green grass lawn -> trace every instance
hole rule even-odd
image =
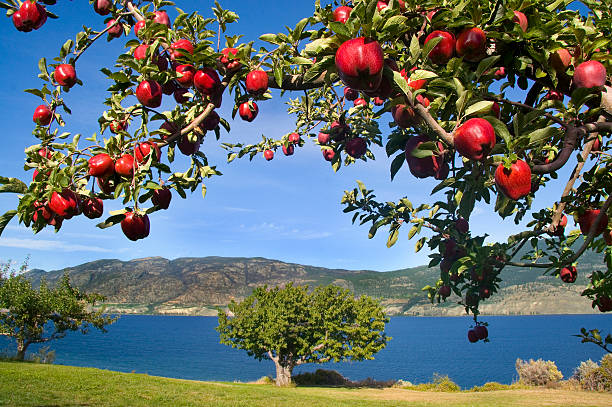
[[[270,385],[192,381],[173,379],[137,374],[118,373],[99,369],[28,363],[0,362],[0,406],[7,406],[226,406],[230,407],[243,406],[292,406],[319,406],[323,407],[344,406],[475,406],[479,407],[540,406],[593,406],[612,407],[612,394],[564,390],[536,389],[523,389],[483,392],[459,392],[449,393],[416,391],[392,388],[385,389],[308,387],[278,388]]]

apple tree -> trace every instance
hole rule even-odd
[[[239,303],[233,301],[228,305],[230,315],[219,309],[217,330],[220,334],[221,343],[240,349],[246,350],[249,355],[259,360],[270,359],[276,364],[276,384],[280,386],[290,384],[293,369],[297,366],[308,363],[319,363],[373,359],[373,355],[384,348],[389,339],[384,332],[385,323],[389,321],[379,303],[368,296],[356,298],[350,290],[335,286],[319,286],[309,293],[308,286],[295,286],[291,283],[283,287],[270,288],[266,286],[256,288],[252,294]]]
[[[487,338],[487,326],[478,320],[478,305],[497,292],[502,268],[529,267],[571,284],[579,270],[578,259],[588,248],[603,253],[608,268],[593,272],[583,295],[602,312],[612,311],[612,236],[608,225],[612,195],[610,144],[605,138],[612,130],[612,108],[609,1],[584,0],[577,11],[570,0],[497,1],[439,0],[368,0],[313,2],[313,12],[283,32],[260,35],[261,46],[237,36],[224,36],[226,28],[239,17],[216,2],[209,15],[183,11],[171,22],[166,10],[174,5],[169,1],[94,0],[91,9],[105,18],[102,32],[88,27],[66,41],[52,61],[41,57],[38,87],[25,90],[43,101],[34,113],[33,144],[25,149],[26,168],[33,171],[32,182],[2,177],[2,191],[20,194],[19,206],[0,217],[0,229],[13,218],[37,232],[48,226],[60,230],[62,223],[81,214],[93,219],[104,215],[104,200],[121,200],[126,208],[111,213],[97,226],[103,229],[119,224],[129,240],[145,239],[156,211],[167,209],[174,194],[186,198],[185,191],[206,190],[204,180],[221,175],[199,146],[204,136],[215,137],[231,161],[245,157],[272,160],[277,150],[289,155],[309,141],[320,146],[324,162],[337,171],[348,165],[366,166],[374,157],[375,146],[384,147],[392,177],[434,178],[439,181],[429,202],[413,202],[408,195],[391,202],[380,202],[363,183],[345,193],[342,201],[354,222],[369,226],[369,238],[384,228],[390,247],[401,237],[416,240],[416,250],[429,247],[432,267],[440,267],[440,278],[424,288],[431,301],[444,301],[454,293],[468,312],[474,314],[475,326],[468,334],[471,341]],[[124,41],[130,50],[102,69],[111,83],[97,130],[110,135],[103,139],[96,133],[84,140],[68,131],[70,87],[83,84],[78,78],[79,58],[94,42],[103,39]],[[280,139],[264,137],[260,143],[225,143],[221,133],[230,130],[229,122],[215,111],[228,102],[242,119],[252,122],[276,89],[291,96],[288,112],[295,116],[295,127]],[[499,243],[470,232],[469,222],[476,205],[488,205],[504,221],[519,224],[524,230]],[[39,30],[52,14],[42,5],[55,2],[5,0],[1,3],[19,31]],[[544,210],[531,207],[535,195],[556,196]],[[177,153],[191,157],[189,168],[178,168],[173,159]],[[564,188],[558,191],[546,185],[563,175],[567,177]],[[160,111],[161,100],[172,95],[176,103],[170,110]],[[572,216],[581,230],[565,231]]]
[[[88,294],[80,292],[78,288],[73,287],[67,274],[62,277],[54,288],[50,288],[43,278],[38,289],[33,288],[31,282],[20,273],[10,272],[10,264],[1,265],[0,274],[0,336],[6,336],[15,339],[17,346],[16,360],[24,360],[27,349],[31,344],[44,343],[63,338],[70,331],[79,331],[86,335],[93,327],[106,333],[105,326],[113,323],[115,318],[103,315],[103,310],[94,311],[89,308],[105,298],[97,294]],[[26,270],[26,265],[21,268],[22,272]]]

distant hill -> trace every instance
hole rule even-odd
[[[233,299],[239,300],[250,294],[254,288],[265,284],[272,286],[292,282],[311,286],[333,284],[349,288],[357,295],[365,294],[381,299],[390,315],[462,315],[465,311],[457,303],[458,297],[450,297],[447,302],[439,305],[431,305],[420,288],[435,282],[439,275],[439,268],[418,267],[386,272],[334,269],[295,264],[261,258],[233,258],[215,257],[166,259],[159,256],[128,261],[112,260],[99,260],[55,271],[32,270],[26,274],[37,285],[42,277],[52,284],[67,272],[75,285],[88,292],[96,292],[107,296],[106,308],[109,312],[151,314],[196,315],[216,315],[216,307],[225,306]],[[590,303],[579,295],[588,282],[586,278],[594,268],[604,268],[601,254],[590,252],[581,257],[578,281],[574,284],[564,284],[559,279],[539,274],[537,270],[508,268],[501,274],[504,280],[501,291],[491,299],[481,303],[481,311],[487,315],[593,313]]]

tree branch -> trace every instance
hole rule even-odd
[[[537,174],[545,174],[553,172],[559,169],[567,162],[575,148],[580,138],[589,133],[600,132],[612,132],[612,122],[598,122],[596,123],[588,123],[578,127],[567,127],[566,134],[564,140],[564,145],[554,161],[547,164],[534,165],[532,169],[532,173]]]
[[[567,260],[564,264],[570,264],[577,260],[586,250],[592,241],[595,237],[595,233],[598,227],[601,220],[606,213],[608,209],[612,203],[612,194],[606,200],[603,205],[600,209],[600,213],[598,215],[595,219],[582,245],[577,252],[575,252],[573,256]],[[509,262],[507,264],[512,266],[521,267],[549,268],[556,265],[552,263],[521,263]]]

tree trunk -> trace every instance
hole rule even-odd
[[[22,340],[18,340],[17,345],[17,350],[16,359],[20,361],[23,361],[25,357],[25,353],[30,343],[29,342],[25,342]]]
[[[288,366],[283,366],[275,360],[276,370],[276,380],[275,382],[277,386],[286,386],[291,384],[291,379],[292,371],[294,367],[292,364],[286,365]]]

